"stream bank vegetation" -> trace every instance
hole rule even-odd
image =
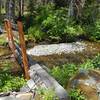
[[[92,70],[96,70],[94,69],[99,70],[100,70],[100,54],[99,54],[92,59],[93,60],[88,59],[85,63],[77,65],[75,64],[65,64],[61,66],[54,66],[50,72],[53,77],[65,88],[69,88],[67,87],[65,86],[68,86],[68,84],[71,78],[76,75],[79,71],[80,70],[87,70],[85,71]],[[69,94],[71,98],[71,100],[87,100],[85,96],[84,92],[83,92],[80,90],[76,88],[72,88],[74,89],[70,89]]]

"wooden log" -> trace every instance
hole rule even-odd
[[[22,57],[24,69],[25,78],[28,79],[26,80],[30,79],[29,73],[28,72],[29,68],[28,65],[28,61],[26,51],[25,41],[24,37],[23,26],[21,21],[17,21],[18,26],[19,36],[20,44],[22,53]]]
[[[4,25],[5,25],[5,29],[7,33],[7,37],[9,43],[10,39],[10,38],[8,30],[7,20],[5,20]]]
[[[14,42],[14,38],[13,40],[14,36],[13,38],[12,27],[11,22],[8,20],[6,20],[5,23],[5,28],[7,32],[8,39],[8,43],[10,48],[11,49],[13,54],[14,54],[15,58],[17,57],[16,54],[15,49],[16,51],[16,48]]]

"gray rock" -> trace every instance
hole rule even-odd
[[[40,79],[38,83],[40,82],[44,83],[45,87],[46,89],[46,87],[49,88],[53,88],[56,94],[60,100],[69,100],[68,97],[67,91],[53,78],[42,68],[41,67],[39,64],[36,64],[30,67],[32,68],[29,69],[33,70],[37,72],[37,76],[38,78],[37,79],[41,78]],[[34,77],[30,77],[33,79],[34,81]]]
[[[77,43],[66,43],[56,44],[44,45],[40,45],[36,46],[33,48],[29,50],[27,50],[27,53],[30,55],[38,56],[49,55],[55,54],[68,53],[81,52],[85,49],[86,45],[85,44],[80,42],[75,42]]]

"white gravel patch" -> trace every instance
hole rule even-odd
[[[77,42],[73,43],[63,43],[57,44],[43,45],[38,45],[33,48],[29,50],[27,50],[27,54],[35,56],[42,56],[45,55],[43,56],[47,55],[58,54],[66,53],[64,54],[68,53],[81,52],[86,48],[86,44],[81,42]]]

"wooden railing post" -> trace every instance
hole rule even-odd
[[[14,40],[12,30],[12,26],[10,21],[8,20],[6,20],[5,23],[5,28],[7,32],[8,38],[8,42],[9,46],[13,53],[16,59],[16,51],[15,53],[16,48],[14,42]]]
[[[17,21],[19,34],[20,45],[21,47],[22,57],[24,69],[25,78],[28,79],[26,80],[30,79],[28,71],[29,67],[28,66],[28,61],[26,51],[26,47],[25,42],[23,29],[23,25],[21,21]]]
[[[7,37],[9,43],[10,39],[10,38],[8,30],[8,26],[7,21],[4,22],[6,33],[7,31]]]

